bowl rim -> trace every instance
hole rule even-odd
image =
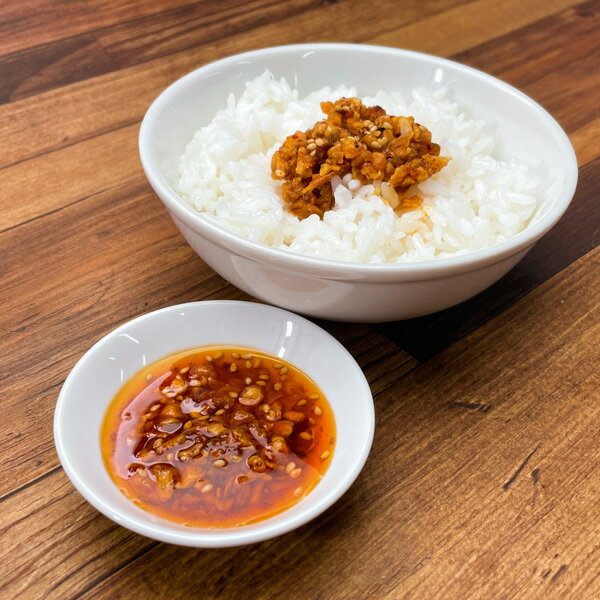
[[[416,51],[376,45],[343,43],[309,43],[274,46],[240,53],[208,63],[184,75],[165,88],[150,105],[142,121],[139,133],[139,152],[143,169],[151,185],[170,213],[216,244],[264,264],[277,265],[283,268],[290,267],[319,276],[338,278],[342,272],[349,276],[373,281],[412,280],[441,277],[493,264],[528,248],[554,226],[568,208],[576,188],[578,176],[577,158],[568,136],[551,114],[530,97],[511,85],[487,73],[452,60]],[[564,157],[565,180],[563,192],[539,220],[514,236],[490,247],[451,257],[406,263],[353,263],[306,256],[247,240],[211,221],[188,205],[164,180],[152,158],[151,144],[153,129],[165,105],[191,80],[206,77],[211,73],[240,62],[275,54],[350,50],[378,54],[382,53],[414,58],[440,66],[446,66],[476,77],[517,98],[539,113],[545,121],[549,132]]]
[[[328,332],[308,319],[286,310],[261,303],[231,300],[212,300],[177,304],[145,313],[129,320],[112,330],[91,346],[78,360],[63,383],[55,407],[53,423],[54,444],[61,464],[68,478],[80,494],[97,510],[118,524],[144,536],[164,542],[185,546],[210,548],[240,546],[266,540],[289,532],[307,523],[325,511],[341,498],[354,482],[363,468],[371,449],[374,436],[375,412],[371,389],[362,370],[354,358],[342,344]],[[72,463],[69,451],[65,449],[63,417],[66,410],[66,398],[71,392],[71,387],[83,368],[94,361],[98,352],[113,339],[125,332],[134,324],[155,319],[166,313],[184,310],[197,310],[209,305],[226,307],[230,305],[260,307],[270,313],[287,319],[291,317],[309,329],[327,337],[334,346],[355,370],[361,385],[358,395],[364,398],[363,402],[367,417],[364,423],[361,445],[353,457],[350,467],[328,493],[322,497],[314,496],[314,502],[286,520],[276,521],[269,519],[258,522],[254,528],[249,530],[230,528],[209,530],[192,528],[188,531],[172,528],[168,521],[158,524],[145,519],[142,513],[138,518],[124,513],[105,496],[96,492],[94,486],[89,486],[79,475],[79,469]],[[318,493],[319,485],[311,493]]]

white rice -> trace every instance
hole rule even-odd
[[[408,98],[396,91],[378,92],[375,96],[361,98],[366,105],[381,105],[389,114],[412,116],[432,132],[433,140],[441,145],[441,155],[453,158],[442,171],[418,185],[416,192],[424,199],[421,207],[399,215],[380,197],[374,194],[374,185],[362,185],[348,175],[332,180],[336,206],[320,220],[315,214],[302,221],[286,211],[281,196],[281,182],[271,179],[271,157],[287,136],[298,130],[305,130],[324,118],[319,105],[321,101],[358,95],[354,88],[321,89],[303,97],[283,79],[276,81],[269,72],[247,83],[245,90],[237,101],[233,95],[208,125],[197,131],[180,159],[178,190],[186,202],[222,227],[246,239],[293,252],[320,258],[363,263],[386,263],[420,261],[462,254],[491,246],[513,236],[526,228],[538,206],[541,192],[539,179],[531,176],[526,165],[514,160],[506,162],[493,158],[494,139],[486,133],[484,121],[469,119],[443,88],[433,91],[421,88],[413,90]],[[384,197],[388,194],[385,183],[381,190]]]

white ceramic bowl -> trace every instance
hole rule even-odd
[[[361,369],[340,343],[322,329],[303,318],[283,310],[261,304],[227,301],[213,301],[177,305],[146,314],[120,326],[97,343],[81,358],[66,380],[58,399],[54,420],[54,433],[57,452],[66,473],[80,493],[97,509],[119,524],[145,536],[180,545],[203,547],[220,547],[240,545],[264,540],[287,532],[309,521],[333,504],[349,487],[362,469],[371,446],[374,428],[374,412],[371,392]],[[103,464],[100,448],[100,428],[108,405],[124,382],[146,365],[168,354],[196,346],[217,344],[250,346],[278,356],[299,367],[319,385],[330,403],[336,419],[336,445],[331,463],[324,477],[310,493],[293,507],[274,517],[251,525],[226,529],[204,529],[187,527],[157,517],[136,506],[121,493],[110,478]]]
[[[577,161],[565,132],[543,108],[510,85],[479,71],[445,59],[404,50],[353,44],[311,44],[270,48],[230,57],[197,69],[169,86],[151,105],[142,123],[139,141],[142,164],[149,181],[189,244],[212,268],[236,286],[258,298],[301,313],[337,320],[374,322],[415,317],[450,307],[482,291],[510,270],[561,217],[572,198],[577,183]],[[499,142],[499,158],[516,157],[553,177],[541,209],[528,229],[507,241],[470,254],[433,261],[391,265],[350,264],[306,257],[246,241],[208,221],[179,198],[174,188],[177,161],[196,129],[206,124],[225,103],[229,93],[241,94],[245,82],[267,70],[296,84],[302,94],[325,86],[354,85],[361,96],[374,94],[384,84],[405,91],[419,86],[451,88],[455,99],[475,117],[485,119]]]

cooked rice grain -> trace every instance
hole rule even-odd
[[[285,210],[281,196],[281,182],[271,179],[270,164],[272,155],[288,135],[298,130],[306,130],[323,117],[319,105],[321,101],[357,95],[354,88],[321,89],[302,98],[284,79],[274,80],[270,72],[246,83],[246,88],[238,100],[232,95],[210,123],[196,132],[180,160],[178,190],[183,199],[218,225],[246,239],[301,254],[325,259],[365,263],[387,263],[420,261],[457,255],[488,247],[511,237],[526,228],[539,204],[540,184],[524,164],[514,160],[507,162],[493,158],[494,140],[485,130],[484,121],[468,119],[445,89],[414,89],[407,100],[400,92],[378,92],[375,96],[362,98],[366,105],[381,105],[389,114],[411,116],[431,130],[435,141],[442,146],[442,155],[453,158],[442,171],[417,186],[413,192],[425,200],[420,207],[397,215],[392,208],[393,192],[384,185],[362,185],[348,175],[332,180],[336,206],[320,220],[316,214],[301,221]],[[381,196],[375,195],[376,187],[380,187]]]

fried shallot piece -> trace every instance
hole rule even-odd
[[[273,179],[284,180],[282,190],[283,198],[290,212],[302,219],[314,214],[322,218],[325,211],[334,207],[334,197],[329,183],[335,175],[342,177],[348,173],[365,185],[376,180],[389,183],[400,195],[412,185],[421,182],[442,169],[451,159],[439,156],[441,146],[431,141],[431,131],[415,122],[413,117],[390,116],[379,106],[367,107],[357,98],[342,98],[334,102],[321,102],[321,109],[326,115],[326,120],[317,122],[311,129],[288,136],[281,147],[273,154],[271,166]]]

